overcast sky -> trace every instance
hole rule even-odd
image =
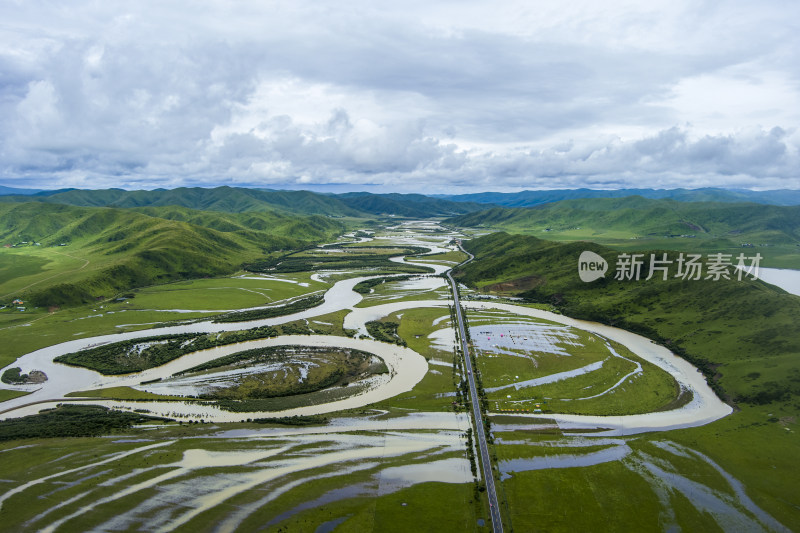
[[[490,2],[332,2],[200,1],[3,1],[0,5],[0,184],[9,186],[152,189],[158,187],[235,185],[264,187],[445,193],[552,188],[690,187],[717,186],[768,189],[800,187],[800,1],[618,0]]]

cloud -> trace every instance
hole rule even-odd
[[[749,187],[797,187],[800,108],[800,39],[791,27],[800,12],[795,3],[773,0],[756,6],[746,1],[718,4],[676,1],[556,2],[508,2],[497,8],[481,2],[389,5],[347,1],[332,8],[304,2],[235,5],[209,0],[201,4],[176,2],[76,2],[66,11],[35,0],[0,9],[5,21],[0,38],[0,181],[8,185],[146,188],[227,183],[252,185],[379,184],[386,190],[454,191],[461,189],[572,186],[692,186],[730,184]]]

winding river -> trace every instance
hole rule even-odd
[[[238,421],[256,417],[319,414],[365,406],[412,389],[428,372],[428,364],[422,356],[410,349],[369,339],[332,336],[289,336],[251,341],[191,353],[160,367],[125,376],[104,376],[94,371],[55,363],[54,357],[99,344],[159,335],[232,331],[267,325],[277,325],[301,319],[309,319],[341,310],[350,310],[344,321],[344,327],[366,335],[365,323],[407,309],[446,307],[453,302],[449,300],[401,301],[363,308],[356,307],[363,297],[352,289],[359,282],[377,276],[365,276],[338,281],[326,291],[322,305],[292,315],[238,323],[214,323],[209,321],[157,329],[107,335],[64,342],[26,354],[13,363],[25,372],[35,369],[44,371],[50,379],[30,394],[1,403],[0,419],[32,414],[55,403],[75,400],[64,395],[77,391],[116,386],[131,386],[147,380],[168,377],[176,372],[233,352],[266,346],[304,345],[360,349],[374,354],[384,360],[390,370],[390,379],[379,380],[364,392],[339,401],[275,412],[234,413],[191,402],[130,402],[93,399],[94,404],[127,409],[145,407],[155,414],[177,418],[191,417],[214,421]],[[674,410],[637,415],[612,416],[560,415],[523,415],[554,420],[563,428],[601,429],[617,435],[704,425],[729,414],[733,411],[714,394],[699,371],[689,363],[646,338],[627,331],[596,323],[579,320],[536,309],[490,301],[464,301],[463,305],[469,309],[499,309],[521,315],[548,320],[594,333],[623,344],[633,352],[673,375],[682,388],[693,395],[690,403]],[[442,240],[437,244],[408,235],[393,241],[431,248],[429,255],[453,250],[448,244],[453,234],[425,235]],[[430,267],[439,275],[453,265],[396,257],[393,261]],[[16,387],[0,384],[2,388],[12,389]]]

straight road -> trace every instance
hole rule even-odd
[[[464,358],[470,392],[475,428],[476,438],[482,462],[486,491],[490,505],[490,514],[494,533],[502,533],[503,529],[498,502],[496,494],[495,483],[485,434],[483,418],[476,386],[474,372],[471,361],[464,322],[456,283],[452,277],[452,268],[447,274],[453,295],[454,303]],[[469,255],[469,259],[460,265],[470,262],[474,257],[463,249],[459,240],[459,248]]]

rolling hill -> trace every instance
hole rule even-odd
[[[0,242],[14,248],[4,248],[0,254],[0,299],[22,298],[37,306],[60,306],[84,303],[102,297],[108,297],[131,288],[173,280],[218,275],[233,272],[244,262],[261,258],[273,251],[305,247],[311,243],[333,238],[345,229],[339,222],[325,217],[300,217],[266,212],[238,214],[199,211],[176,207],[133,209],[73,206],[35,202],[0,204]]]
[[[447,201],[420,195],[353,193],[341,195],[328,195],[305,191],[282,191],[225,187],[210,188],[184,188],[170,189],[159,189],[148,191],[128,191],[120,189],[92,190],[71,189],[58,191],[43,192],[30,196],[13,195],[0,197],[2,202],[24,202],[35,201],[89,207],[111,207],[130,208],[175,206],[206,211],[237,213],[268,211],[307,215],[311,214],[339,217],[371,217],[377,215],[385,215],[413,217],[450,216],[466,213],[486,208],[482,204]]]
[[[800,206],[777,206],[747,203],[697,202],[681,202],[674,200],[655,200],[635,197],[569,200],[527,208],[505,208],[497,207],[448,219],[447,223],[462,227],[487,228],[532,235],[552,240],[566,241],[587,240],[622,249],[670,248],[688,251],[733,253],[744,246],[757,248],[765,259],[764,266],[800,269]]]
[[[680,202],[673,200],[655,200],[634,196],[617,199],[568,200],[531,208],[494,208],[449,219],[449,223],[468,227],[485,226],[534,231],[539,230],[564,231],[580,227],[588,227],[597,232],[618,231],[640,236],[674,236],[687,234],[730,237],[746,233],[762,233],[762,238],[774,243],[797,242],[800,238],[800,206],[772,206],[757,204],[731,204],[715,202]]]
[[[457,202],[472,202],[497,205],[507,207],[527,207],[571,199],[594,198],[620,198],[630,196],[640,196],[652,199],[670,199],[678,201],[691,202],[709,201],[714,202],[749,202],[776,205],[800,205],[800,190],[783,190],[759,191],[713,188],[689,189],[634,189],[600,190],[582,188],[581,189],[545,190],[528,190],[512,193],[487,192],[457,195],[437,195],[437,197]]]
[[[120,189],[88,190],[72,189],[19,197],[10,196],[0,197],[4,201],[36,201],[90,207],[117,207],[124,208],[177,206],[206,211],[214,211],[234,213],[257,211],[273,211],[278,210],[298,214],[313,214],[335,216],[358,216],[362,214],[334,198],[307,191],[268,191],[256,189],[221,187],[210,189],[196,187],[192,188],[183,188],[130,191]]]
[[[615,280],[614,275],[616,252],[595,243],[559,243],[528,236],[496,233],[465,242],[464,247],[477,258],[456,271],[458,281],[485,292],[521,296],[533,301],[552,305],[566,315],[605,323],[640,333],[665,345],[700,368],[723,396],[734,402],[757,404],[800,398],[800,336],[796,335],[800,314],[800,298],[757,280],[687,280],[671,277],[663,281],[659,275],[649,280]],[[605,258],[611,268],[605,277],[591,283],[583,283],[578,276],[578,258],[583,250],[591,250]]]

